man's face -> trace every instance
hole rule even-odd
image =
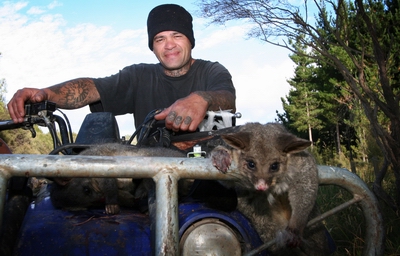
[[[184,68],[190,67],[191,53],[192,46],[188,38],[184,34],[174,31],[164,31],[159,33],[154,37],[153,42],[153,51],[156,56],[160,62],[167,71],[175,71]]]

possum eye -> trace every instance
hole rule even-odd
[[[247,160],[247,166],[250,170],[254,170],[256,167],[256,166],[255,162],[251,160]]]
[[[274,162],[274,163],[270,165],[270,170],[271,172],[275,172],[279,171],[279,163],[278,162]]]
[[[89,187],[85,186],[83,188],[83,193],[87,195],[90,195],[91,193],[91,189]]]

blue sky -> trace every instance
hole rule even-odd
[[[15,91],[24,87],[42,88],[71,79],[79,77],[104,77],[115,73],[124,67],[136,63],[153,63],[157,62],[153,53],[148,49],[147,42],[146,23],[148,12],[157,5],[172,2],[158,1],[96,0],[37,0],[33,1],[0,1],[0,51],[3,55],[0,59],[0,78],[5,78],[7,83],[7,101],[11,98]],[[250,24],[242,22],[230,22],[226,26],[206,25],[209,21],[197,16],[198,8],[193,1],[172,1],[190,11],[194,19],[194,31],[197,45],[193,50],[193,58],[217,61],[226,67],[232,74],[237,93],[237,111],[242,113],[243,117],[238,120],[238,124],[249,122],[272,122],[276,117],[276,110],[282,113],[281,97],[285,97],[290,90],[286,80],[293,76],[293,63],[288,56],[289,52],[284,49],[264,43],[256,39],[245,39]],[[87,107],[81,109],[67,112],[75,132],[77,132],[82,121],[89,111]],[[122,135],[131,134],[133,130],[133,120],[131,115],[117,117]]]
[[[92,23],[101,26],[112,26],[121,29],[131,29],[145,26],[146,24],[147,15],[151,9],[157,5],[167,3],[164,1],[137,1],[115,0],[108,1],[104,0],[58,1],[37,0],[33,1],[29,1],[29,6],[37,6],[45,8],[51,3],[55,3],[56,7],[50,12],[55,13],[61,13],[68,22],[68,26],[74,26],[83,23]],[[175,1],[189,10],[194,6],[191,1]]]

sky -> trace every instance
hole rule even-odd
[[[250,25],[242,21],[231,22],[225,25],[209,25],[210,20],[199,17],[199,8],[193,0],[185,1],[169,1],[85,0],[37,0],[33,1],[0,1],[0,79],[5,79],[7,87],[6,102],[8,102],[17,90],[26,87],[42,88],[80,77],[105,77],[116,73],[126,66],[137,63],[158,63],[157,59],[148,47],[146,26],[147,16],[151,9],[160,4],[173,3],[181,5],[192,14],[196,45],[192,52],[194,58],[220,62],[231,73],[236,92],[236,107],[243,117],[237,120],[238,125],[248,122],[273,122],[277,116],[276,111],[283,113],[281,98],[287,95],[290,87],[287,81],[293,76],[294,64],[289,57],[289,50],[262,42],[258,39],[246,37]],[[83,119],[90,112],[88,106],[80,109],[64,111],[68,116],[73,132],[78,132]],[[133,118],[131,114],[116,117],[122,135],[128,135],[134,132]]]

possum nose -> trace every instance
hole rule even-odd
[[[264,180],[258,180],[255,186],[256,190],[261,191],[266,191],[268,188],[268,186]]]

